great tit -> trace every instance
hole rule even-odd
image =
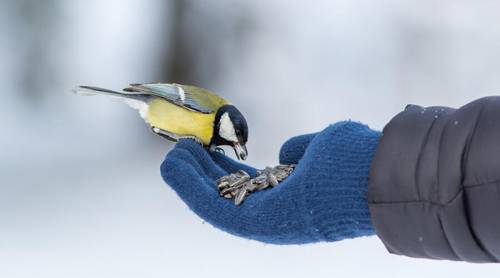
[[[90,86],[80,86],[75,89],[75,93],[105,95],[119,98],[133,108],[138,110],[141,116],[154,132],[172,141],[176,141],[182,138],[189,137],[195,139],[210,150],[215,151],[220,145],[228,145],[233,148],[238,159],[245,160],[248,154],[246,146],[248,138],[248,128],[246,120],[240,111],[226,100],[208,90],[193,86],[162,83],[153,83],[151,84],[132,84],[121,92]]]

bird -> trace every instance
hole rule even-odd
[[[248,155],[246,144],[248,140],[248,127],[246,119],[237,108],[225,99],[206,89],[194,86],[171,83],[139,83],[132,84],[120,91],[111,90],[93,86],[77,86],[73,91],[78,94],[89,95],[104,95],[120,99],[130,106],[138,111],[140,115],[149,126],[153,132],[171,141],[176,142],[184,137],[193,139],[211,151],[223,150],[218,146],[231,146],[234,150],[238,160],[245,160]]]

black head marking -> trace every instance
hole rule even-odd
[[[235,131],[237,137],[239,142],[244,145],[248,139],[248,126],[246,120],[243,115],[235,106],[231,105],[225,105],[219,108],[215,116],[213,136],[212,135],[211,145],[217,145],[215,146],[224,145],[232,145],[232,142],[230,142],[225,139],[220,137],[219,133],[220,127],[220,122],[221,118],[224,113],[228,113],[229,118],[233,124]]]

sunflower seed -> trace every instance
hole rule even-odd
[[[257,170],[256,177],[252,178],[250,176],[247,172],[240,170],[220,178],[216,181],[220,196],[228,199],[232,199],[236,205],[240,205],[248,195],[256,191],[263,190],[271,186],[272,187],[276,186],[293,172],[295,165],[279,165],[275,167],[267,167],[263,170]]]
[[[239,191],[235,197],[234,201],[235,205],[240,205],[243,201],[245,197],[247,194],[247,192],[245,188],[240,189]]]

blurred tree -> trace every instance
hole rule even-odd
[[[43,95],[48,92],[51,87],[53,88],[58,80],[57,59],[57,51],[53,44],[55,43],[55,37],[58,32],[62,8],[61,6],[62,2],[54,0],[41,1],[31,0],[23,0],[19,1],[7,1],[4,7],[14,14],[9,16],[12,26],[16,26],[15,31],[16,35],[11,37],[15,40],[18,52],[14,55],[19,55],[19,90],[18,90],[27,103],[38,104],[43,99]]]
[[[164,66],[162,71],[165,76],[172,82],[191,84],[195,81],[191,67],[190,66],[196,63],[193,61],[194,57],[192,54],[193,51],[189,43],[190,35],[186,29],[185,23],[187,15],[187,9],[189,9],[190,1],[182,0],[175,0],[171,2],[171,15],[169,19],[170,25],[172,26],[170,31],[171,33],[168,37],[170,38],[171,44],[170,48],[171,52],[166,54],[163,60],[165,60]]]
[[[170,52],[165,57],[161,77],[171,82],[190,84],[196,84],[209,87],[214,85],[221,77],[221,73],[229,69],[224,67],[227,65],[231,66],[230,58],[244,54],[246,42],[250,37],[255,26],[256,19],[252,9],[243,3],[236,3],[229,1],[207,1],[185,0],[173,0],[171,4],[169,22],[171,29],[168,35],[170,42]]]

